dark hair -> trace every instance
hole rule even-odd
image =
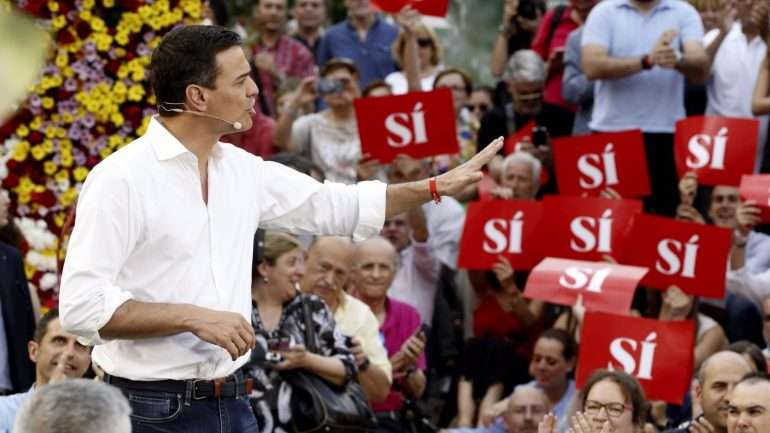
[[[326,77],[331,73],[337,70],[342,69],[348,70],[357,80],[360,76],[359,70],[353,61],[347,58],[333,58],[328,60],[321,69],[320,74],[321,77]]]
[[[765,382],[770,383],[770,374],[766,371],[760,371],[758,372],[753,372],[746,375],[735,385],[736,387],[741,384],[744,383],[751,385],[761,382]]]
[[[473,90],[473,81],[471,77],[468,73],[463,70],[458,68],[450,67],[451,68],[446,68],[440,71],[436,76],[433,83],[433,87],[436,88],[438,83],[443,77],[447,75],[456,74],[460,75],[463,81],[465,88],[466,93],[470,96]]]
[[[59,318],[59,312],[58,308],[53,308],[43,315],[40,319],[36,326],[34,333],[34,341],[39,344],[40,344],[47,334],[48,328],[49,323]]]
[[[374,80],[367,85],[362,91],[362,97],[368,97],[372,91],[378,88],[387,88],[390,92],[391,86],[383,80]]]
[[[627,373],[620,371],[597,370],[587,380],[579,394],[578,399],[578,410],[583,411],[588,396],[593,386],[602,381],[608,380],[618,385],[625,398],[632,404],[632,422],[636,425],[640,427],[644,425],[647,408],[647,404],[643,389],[636,379]]]
[[[486,85],[479,85],[481,86],[476,86],[473,90],[473,92],[483,92],[487,94],[493,102],[494,104],[495,98],[495,90],[493,87]]]
[[[240,46],[242,40],[238,34],[222,27],[216,26],[193,25],[178,27],[167,33],[158,46],[152,53],[150,68],[150,82],[159,105],[165,103],[185,103],[185,92],[188,85],[195,84],[211,89],[215,88],[218,71],[216,57],[218,53],[235,46]],[[160,108],[159,114],[165,116],[173,116],[177,114]]]
[[[768,372],[768,366],[767,361],[762,353],[762,350],[755,344],[746,340],[741,340],[728,345],[727,350],[733,352],[743,355],[748,355],[752,361],[757,371],[764,372]]]
[[[563,348],[562,355],[565,360],[573,360],[577,353],[577,345],[572,335],[564,329],[552,328],[541,333],[538,339],[542,339],[545,338],[555,340],[561,343]]]

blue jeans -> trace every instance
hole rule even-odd
[[[131,420],[133,433],[259,433],[257,422],[246,397],[240,398],[230,398],[194,400],[184,395],[159,391],[154,391],[122,389],[127,398],[132,409]]]

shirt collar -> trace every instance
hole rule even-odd
[[[381,19],[378,14],[375,14],[374,19],[369,29],[370,30],[374,29],[376,27],[380,24]],[[352,21],[348,18],[345,19],[345,24],[346,24],[349,30],[355,32],[357,29],[353,26]]]
[[[164,161],[174,159],[184,154],[194,155],[159,121],[157,115],[152,117],[145,136],[149,139],[159,161]],[[222,144],[218,141],[213,148],[212,155],[215,159],[219,159],[222,155]]]
[[[669,8],[673,7],[672,1],[680,1],[678,0],[658,0],[658,4],[654,8],[649,11],[652,12],[659,10],[669,9]],[[632,4],[631,0],[620,0],[617,6],[620,8],[623,7],[632,8],[630,9],[639,10],[634,4]]]

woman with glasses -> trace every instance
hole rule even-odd
[[[420,21],[420,15],[409,8],[405,8],[396,18],[401,28],[399,35],[392,47],[392,54],[397,63],[403,70],[390,73],[385,79],[386,83],[390,85],[392,92],[397,95],[413,91],[428,91],[433,89],[433,83],[438,72],[442,69],[441,62],[443,51],[441,44],[434,31]]]
[[[584,385],[576,400],[576,413],[570,419],[570,426],[569,433],[641,433],[644,429],[647,406],[643,390],[636,379],[624,372],[600,370],[593,373]],[[539,433],[556,433],[556,418],[552,415],[546,415],[539,427]]]

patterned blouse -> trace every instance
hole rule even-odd
[[[357,372],[354,358],[345,344],[345,339],[337,326],[329,309],[321,299],[315,295],[299,294],[285,304],[277,327],[271,332],[264,328],[256,303],[252,307],[252,324],[255,331],[258,348],[252,351],[252,358],[244,368],[245,373],[254,379],[254,389],[250,397],[250,401],[262,433],[283,433],[291,431],[291,411],[289,405],[291,398],[291,386],[283,378],[281,372],[270,368],[270,364],[256,357],[267,352],[269,343],[288,339],[291,346],[302,344],[309,347],[305,340],[305,325],[301,297],[304,296],[310,311],[315,332],[318,355],[337,358],[343,362],[346,371],[345,382],[354,378]]]

